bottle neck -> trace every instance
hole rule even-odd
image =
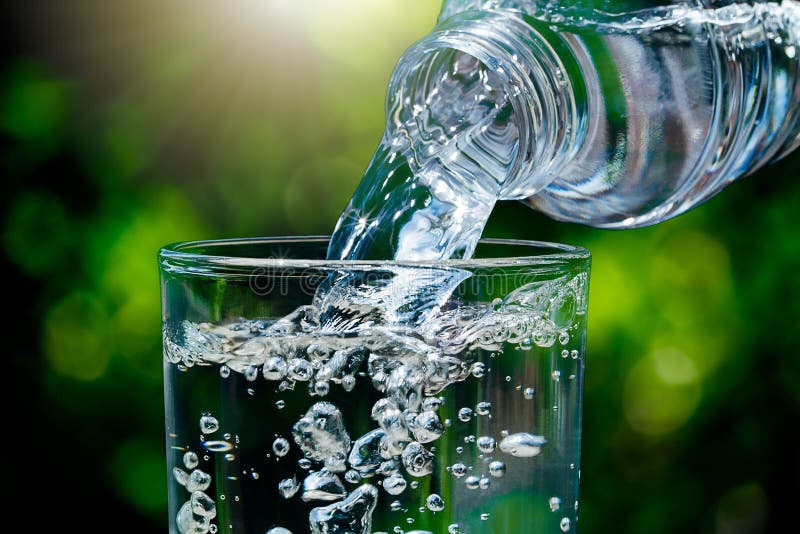
[[[516,199],[529,197],[550,183],[565,159],[575,154],[586,127],[586,88],[582,81],[580,62],[568,40],[543,25],[516,12],[506,11],[473,11],[459,13],[441,21],[430,34],[417,43],[403,55],[392,76],[389,89],[388,115],[397,114],[404,105],[408,105],[409,86],[414,86],[415,102],[428,102],[425,93],[433,90],[435,84],[421,82],[420,72],[425,71],[425,62],[448,50],[466,54],[479,62],[497,80],[512,110],[509,120],[514,125],[514,147],[505,167],[494,177],[497,182],[496,198]]]

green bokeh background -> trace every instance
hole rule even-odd
[[[164,532],[166,508],[158,275],[154,255],[161,244],[181,240],[264,235],[329,233],[382,134],[384,90],[390,71],[403,49],[432,28],[439,2],[241,0],[31,1],[6,9],[0,83],[1,245],[7,331],[6,421],[7,487],[25,481],[42,486],[39,491],[14,492],[11,512],[45,532],[66,522],[99,532]],[[790,438],[800,422],[800,366],[797,347],[800,304],[800,182],[796,179],[800,153],[733,185],[702,207],[656,227],[627,231],[604,231],[550,221],[517,202],[500,204],[485,235],[560,241],[586,246],[593,254],[585,408],[580,524],[582,533],[773,532],[791,523],[800,474],[796,441]]]

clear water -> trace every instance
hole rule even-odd
[[[279,320],[244,320],[228,324],[190,323],[164,332],[171,532],[369,533],[424,532],[504,533],[569,531],[574,528],[578,505],[580,402],[584,354],[586,276],[570,274],[535,287],[525,287],[491,303],[444,310],[436,299],[416,307],[420,291],[399,295],[380,285],[370,289],[338,280],[315,297],[314,302]],[[453,287],[464,276],[444,269],[418,286]]]
[[[439,30],[406,53],[393,77],[387,97],[387,129],[367,171],[336,226],[328,257],[342,259],[433,259],[469,257],[497,200],[524,199],[553,218],[607,227],[632,227],[656,223],[692,208],[738,178],[791,151],[800,143],[798,44],[800,4],[792,0],[700,8],[681,3],[631,13],[607,14],[580,8],[551,7],[552,1],[447,1]],[[653,4],[631,1],[626,7]]]

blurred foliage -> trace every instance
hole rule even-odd
[[[433,2],[243,0],[235,2],[202,1],[23,2],[9,11],[0,85],[3,273],[11,285],[5,297],[17,334],[6,339],[14,387],[6,401],[14,434],[33,461],[11,465],[11,479],[46,476],[58,481],[60,493],[43,508],[32,499],[19,505],[35,514],[42,528],[58,525],[86,504],[114,522],[113,532],[162,530],[166,520],[158,281],[155,254],[160,245],[179,240],[258,235],[329,233],[382,134],[385,81],[403,49],[430,29],[439,7]],[[492,218],[486,235],[559,241],[587,246],[593,253],[580,519],[582,532],[773,532],[790,519],[790,488],[800,474],[796,445],[784,435],[800,416],[800,364],[797,357],[800,250],[800,183],[796,179],[798,153],[736,184],[695,211],[652,228],[615,233],[553,222],[517,203],[501,203]]]

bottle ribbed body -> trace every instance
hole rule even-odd
[[[604,227],[633,227],[656,223],[692,208],[737,179],[790,152],[800,141],[800,78],[798,74],[798,36],[800,5],[795,1],[752,3],[715,2],[704,5],[655,5],[651,2],[616,3],[616,14],[593,10],[589,1],[554,8],[537,1],[446,2],[438,29],[421,43],[457,49],[474,56],[500,74],[506,91],[515,96],[512,102],[517,137],[508,139],[516,162],[507,166],[508,175],[499,179],[498,198],[526,198],[531,205],[554,218]]]

